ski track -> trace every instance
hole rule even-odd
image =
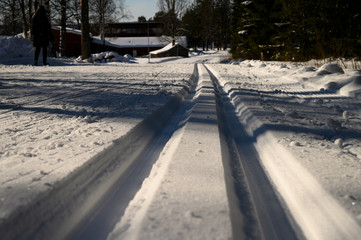
[[[107,239],[139,239],[140,230],[142,222],[146,216],[150,205],[155,196],[160,185],[165,175],[169,165],[170,160],[175,153],[179,144],[183,134],[184,128],[182,127],[175,132],[172,137],[167,143],[159,158],[153,167],[149,175],[142,184],[141,189],[137,193],[133,200],[129,204],[121,220],[108,236]]]
[[[65,67],[35,68],[31,66],[24,66],[24,73],[19,74],[17,69],[5,68],[1,73],[1,112],[2,124],[0,128],[2,139],[0,146],[0,172],[2,177],[0,210],[0,218],[4,218],[20,206],[29,203],[39,193],[49,189],[62,178],[80,166],[96,153],[111,145],[113,140],[117,139],[132,128],[151,112],[164,104],[171,95],[182,89],[192,72],[193,65],[184,65],[180,75],[178,67],[171,69],[166,66],[122,66],[122,72],[119,72],[118,66],[111,65],[94,69],[94,66],[82,67],[80,72],[75,68],[71,75]],[[139,73],[139,68],[148,69],[147,73]],[[12,87],[12,79],[17,79],[14,91]],[[38,73],[34,75],[26,73],[27,69]],[[153,71],[159,72],[157,79],[153,78]],[[63,158],[66,154],[73,157],[69,159]],[[46,88],[42,88],[42,82],[46,82]],[[74,145],[80,146],[75,150]],[[59,81],[51,79],[63,79]],[[25,93],[25,99],[21,93]]]
[[[358,239],[361,233],[360,227],[352,216],[344,208],[339,205],[341,201],[337,202],[332,196],[321,187],[316,179],[309,174],[308,170],[299,164],[300,159],[295,158],[293,149],[286,150],[280,143],[280,139],[289,137],[289,134],[267,129],[270,124],[265,124],[268,120],[265,115],[259,114],[260,110],[253,105],[250,97],[242,98],[242,92],[247,91],[247,87],[254,87],[251,85],[247,85],[245,90],[235,87],[229,80],[228,75],[224,75],[223,79],[219,73],[213,72],[221,81],[227,93],[233,96],[232,100],[241,123],[243,124],[249,136],[255,138],[255,146],[265,169],[274,183],[275,187],[282,197],[293,216],[305,235],[307,239]],[[335,93],[330,93],[320,94],[319,91],[292,91],[292,95],[287,93],[289,86],[285,85],[281,82],[276,89],[280,99],[285,95],[287,101],[290,95],[294,101],[294,94],[302,101],[306,101],[321,98],[326,99],[337,99],[337,101],[345,101],[354,104],[352,99],[343,97]],[[281,113],[287,115],[291,111],[287,108],[280,108],[276,106],[279,104],[265,105],[273,98],[272,94],[273,90],[259,94],[260,99],[267,99],[262,107],[272,108],[271,113],[275,115]],[[299,82],[295,82],[294,88],[305,88]],[[335,116],[329,111],[324,115],[329,114],[330,119]],[[220,73],[222,66],[215,66]],[[335,190],[328,187],[332,194]],[[297,116],[301,116],[299,112],[295,112]],[[330,162],[330,164],[339,164],[336,162]],[[301,93],[307,93],[303,95],[296,95]],[[273,123],[277,124],[273,117]],[[292,155],[289,151],[293,151]],[[339,196],[335,196],[340,200]]]
[[[3,140],[0,144],[0,219],[4,220],[21,207],[27,211],[37,195],[44,195],[61,184],[64,176],[78,171],[85,176],[93,174],[84,167],[90,158],[98,153],[112,155],[115,150],[108,151],[122,136],[141,124],[153,112],[170,100],[173,95],[182,98],[181,92],[197,77],[189,95],[167,125],[162,125],[149,145],[142,146],[145,150],[131,164],[128,170],[119,176],[114,172],[117,166],[111,163],[100,172],[93,169],[95,177],[79,198],[91,197],[80,209],[64,208],[71,220],[57,229],[55,236],[69,237],[84,236],[88,239],[96,239],[97,234],[109,239],[157,239],[165,237],[174,239],[201,238],[229,239],[236,236],[253,239],[282,239],[286,237],[304,239],[359,239],[361,228],[356,219],[361,215],[358,203],[359,188],[346,186],[345,175],[361,182],[359,166],[360,161],[359,128],[353,133],[349,133],[347,127],[357,126],[361,121],[358,115],[358,100],[341,96],[337,92],[314,89],[295,77],[293,84],[268,71],[254,71],[251,61],[242,65],[199,64],[208,60],[210,56],[203,56],[193,61],[198,62],[192,75],[193,64],[167,65],[123,65],[122,74],[117,69],[118,65],[109,64],[100,73],[91,66],[79,72],[73,71],[70,79],[68,68],[52,67],[36,69],[38,76],[27,73],[26,68],[33,70],[32,66],[24,66],[24,72],[7,68],[0,76],[0,119],[4,123],[0,128]],[[226,120],[217,119],[214,97],[224,95],[217,110],[222,112],[228,103],[232,114],[228,118],[235,131],[222,129],[234,137],[234,145],[220,141],[218,134],[218,125],[226,124]],[[102,202],[122,205],[102,231],[91,236],[95,228],[104,218]],[[341,169],[339,174],[329,171],[319,172],[314,166],[322,167],[319,148],[314,148],[311,144],[320,144],[331,157],[329,165]],[[240,163],[227,162],[224,158],[225,144],[230,152],[238,156]],[[52,234],[45,227],[28,235],[45,239]],[[129,191],[128,195],[111,197],[114,183],[123,191]],[[333,143],[336,138],[343,138],[347,142],[340,152]],[[257,187],[263,181],[268,181],[272,186],[264,191]],[[275,202],[267,206],[267,190],[275,196]],[[143,141],[139,141],[127,149],[132,154]],[[50,231],[65,216],[51,220]],[[209,73],[222,93],[214,92]],[[254,152],[242,149],[243,142],[254,148]],[[341,119],[346,110],[352,113],[350,119]],[[152,118],[155,123],[163,117],[159,112]],[[259,161],[261,167],[255,170],[252,161]],[[344,124],[342,130],[336,130],[336,122]],[[283,221],[288,221],[289,226],[276,227]],[[217,147],[222,147],[222,156],[217,156]],[[64,159],[61,151],[75,159]],[[313,157],[303,159],[303,155],[311,152]],[[346,172],[341,168],[346,162],[349,167]],[[318,119],[310,107],[317,109]],[[220,56],[215,55],[212,61],[217,62]],[[20,227],[26,230],[26,219]],[[75,144],[80,145],[79,149],[71,148]],[[42,226],[41,217],[35,220]],[[228,174],[236,174],[230,181]],[[140,132],[134,131],[135,136],[140,137]],[[86,191],[95,191],[96,197]],[[10,234],[23,235],[12,230]],[[308,136],[301,131],[311,131]],[[179,59],[179,63],[191,61]],[[267,70],[267,64],[260,66]],[[245,190],[245,196],[238,195]],[[334,174],[330,180],[328,173]],[[257,191],[266,192],[258,195]]]

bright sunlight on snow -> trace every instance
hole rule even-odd
[[[339,67],[335,62],[319,63],[266,62],[246,60],[225,61],[228,56],[226,51],[192,52],[189,58],[168,58],[158,59],[134,58],[113,53],[101,53],[93,56],[96,61],[91,63],[69,58],[49,58],[50,66],[38,67],[32,65],[34,51],[29,41],[20,37],[0,37],[0,226],[20,208],[28,205],[41,194],[50,190],[70,174],[126,135],[145,119],[176,96],[196,85],[193,74],[196,65],[204,63],[229,96],[244,129],[252,139],[267,175],[307,239],[335,239],[345,236],[340,229],[346,229],[351,239],[361,231],[361,71]],[[227,221],[230,209],[227,205],[222,166],[220,145],[216,128],[197,135],[206,125],[187,124],[185,130],[180,123],[170,143],[160,150],[160,156],[138,192],[128,203],[123,216],[118,216],[108,238],[113,239],[137,236],[141,239],[169,238],[172,233],[164,225],[171,223],[180,230],[178,237],[187,238],[186,232],[207,219],[217,219],[227,226],[219,232],[220,238],[229,238],[232,234]],[[219,202],[213,213],[207,209],[199,210],[203,200],[192,194],[203,190],[210,185],[220,190],[221,196],[215,194],[209,201]],[[203,167],[206,171],[199,171],[186,180],[184,174]],[[183,211],[181,216],[185,222],[177,224],[174,217],[178,211]],[[196,184],[204,178],[213,180],[204,186]],[[210,124],[217,120],[210,114],[204,121]],[[213,232],[200,232],[204,238],[212,238]],[[184,112],[198,110],[196,105],[184,109]],[[184,101],[190,105],[199,95]],[[187,210],[185,206],[179,207],[181,202],[187,202],[187,208],[200,211]],[[208,152],[206,145],[214,145],[213,152]],[[200,80],[204,92],[208,94],[206,85]],[[205,178],[211,172],[214,178]],[[194,197],[194,201],[188,201],[190,197]],[[190,143],[194,139],[196,145]]]

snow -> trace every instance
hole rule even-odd
[[[181,65],[170,69],[166,66],[154,65],[127,64],[115,62],[104,65],[83,64],[71,59],[50,59],[50,67],[36,67],[29,65],[0,65],[0,90],[1,122],[0,165],[1,187],[0,218],[4,219],[18,207],[29,202],[39,193],[46,190],[96,154],[112,144],[113,140],[118,139],[153,111],[162,105],[173,95],[182,89],[187,82],[193,70],[193,65]],[[16,61],[31,64],[33,59],[27,58],[4,58],[0,61],[7,63]]]
[[[291,174],[291,178],[303,173],[303,166],[312,176],[301,176],[299,181],[303,182],[316,180],[351,213],[360,224],[361,217],[360,210],[361,177],[360,139],[361,135],[360,126],[360,107],[358,98],[345,98],[338,92],[321,90],[330,82],[345,82],[358,76],[360,72],[346,69],[344,74],[336,73],[328,74],[326,78],[308,67],[296,64],[274,63],[264,63],[257,61],[245,61],[237,65],[217,65],[213,66],[227,82],[228,89],[234,89],[235,95],[242,96],[235,100],[241,115],[248,121],[249,135],[260,134],[256,147],[264,160],[269,159],[264,164],[270,175],[274,174],[275,178],[281,178],[283,174]],[[280,162],[279,169],[273,173],[268,165],[278,163],[282,157],[286,159]],[[320,193],[316,183],[308,184],[308,189]],[[338,239],[338,235],[328,230],[330,235],[325,239]],[[304,215],[310,207],[304,207],[299,210],[299,214]],[[274,183],[280,188],[290,180]],[[314,218],[314,211],[310,211],[307,223]],[[297,185],[290,185],[285,190],[293,190]],[[264,128],[269,130],[263,134],[257,133]],[[284,148],[292,154],[284,156]],[[276,146],[272,142],[276,142],[281,146],[272,151]],[[354,91],[359,91],[358,87],[348,87]],[[349,91],[344,91],[343,95],[349,96]],[[320,206],[324,205],[327,201],[321,201]],[[314,199],[324,199],[319,195]],[[288,169],[284,163],[291,164]],[[325,211],[334,212],[327,207]],[[248,113],[243,113],[246,106]],[[291,197],[298,196],[294,192]],[[258,91],[260,94],[251,94]],[[313,239],[311,232],[309,238]],[[309,204],[316,205],[313,201]],[[350,84],[346,84],[342,89]],[[301,200],[306,202],[306,198]],[[302,167],[298,166],[299,162]]]
[[[178,46],[179,45],[181,44],[177,43],[176,42],[173,46],[173,43],[169,43],[169,44],[162,48],[161,49],[150,52],[150,54],[157,54],[169,51],[169,50]]]
[[[77,35],[81,35],[81,30],[76,29],[72,28],[66,28],[66,32],[69,33],[71,33]],[[52,26],[52,29],[60,31],[61,30],[61,26]],[[92,37],[92,35],[90,32],[89,36]]]
[[[182,239],[194,236],[200,239],[208,238],[211,231],[213,239],[230,239],[232,231],[229,216],[230,212],[227,202],[223,168],[222,167],[220,145],[218,134],[218,126],[214,124],[201,124],[202,120],[207,122],[216,121],[215,95],[207,89],[212,86],[211,79],[206,77],[206,69],[200,68],[200,87],[196,90],[196,94],[190,96],[188,100],[191,106],[185,109],[180,109],[179,113],[192,111],[201,113],[189,115],[189,121],[186,125],[181,121],[173,139],[163,150],[149,177],[145,180],[141,189],[130,204],[123,217],[110,235],[108,239],[160,239],[166,236],[170,239]],[[204,105],[209,106],[211,110],[205,110]],[[178,200],[181,195],[183,200]]]
[[[0,223],[10,216],[16,209],[29,203],[42,192],[46,191],[131,130],[139,123],[189,84],[195,63],[208,63],[230,94],[238,115],[249,135],[257,139],[255,145],[267,173],[304,233],[307,239],[357,239],[361,232],[361,108],[359,103],[361,95],[361,76],[359,71],[341,68],[333,63],[327,63],[318,68],[304,63],[245,61],[235,61],[228,64],[218,64],[228,56],[226,52],[191,52],[189,59],[179,58],[147,59],[118,56],[113,53],[101,53],[93,56],[101,63],[87,63],[65,58],[49,60],[50,66],[33,67],[33,48],[28,40],[18,36],[0,38],[0,159]],[[212,231],[202,231],[197,225],[209,218],[218,219],[220,222],[208,220],[213,224],[221,223],[228,227],[226,215],[230,212],[221,196],[214,197],[218,211],[209,211],[208,202],[190,201],[196,195],[188,195],[204,189],[204,194],[211,193],[206,186],[202,186],[202,177],[215,180],[210,185],[222,196],[222,167],[211,159],[220,157],[219,141],[210,126],[188,124],[176,131],[161,153],[151,172],[119,221],[109,239],[115,239],[119,236],[157,238],[167,238],[175,234],[163,227],[170,222],[183,234],[197,230],[205,238],[213,238]],[[183,211],[184,226],[175,220],[167,208]],[[122,59],[113,62],[103,59]],[[226,234],[219,237],[223,239],[230,237]],[[232,234],[225,228],[224,233]],[[201,162],[208,158],[210,162]],[[207,146],[214,146],[211,151]]]
[[[108,52],[104,52],[93,54],[91,54],[91,57],[92,61],[99,62],[127,62],[132,63],[136,62],[135,57],[134,59],[131,55],[127,54],[123,56],[115,52],[106,51]],[[76,60],[78,62],[79,62],[83,61],[80,55]]]
[[[21,35],[18,35],[14,37],[1,37],[0,35],[0,58],[5,58],[22,57],[33,56],[35,51],[30,40],[25,38]]]
[[[128,47],[163,47],[165,46],[172,41],[172,38],[167,36],[161,36],[157,37],[112,37],[106,38],[107,44],[115,46],[127,48]],[[182,36],[177,36],[176,39],[179,42],[184,46],[187,46],[187,41],[186,37]],[[93,41],[97,41],[101,43],[103,42],[98,38],[100,37],[95,37]]]

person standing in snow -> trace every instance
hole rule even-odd
[[[35,65],[38,65],[38,60],[41,48],[43,51],[43,65],[48,65],[47,60],[47,48],[49,44],[49,41],[53,41],[52,33],[50,23],[46,14],[46,11],[44,7],[45,6],[39,5],[33,17],[32,22],[32,30],[33,46],[36,47],[35,54]]]

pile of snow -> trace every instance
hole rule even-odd
[[[359,71],[351,70],[347,69],[343,69],[336,64],[332,63],[328,63],[323,65],[317,69],[313,67],[305,67],[301,68],[298,72],[293,75],[297,78],[302,82],[313,87],[317,88],[321,91],[333,92],[337,92],[344,96],[355,97],[361,96],[361,76]]]
[[[329,63],[331,64],[325,64],[320,67],[317,72],[318,72],[319,75],[332,74],[336,73],[343,74],[345,73],[341,67],[336,64]]]
[[[0,59],[8,59],[22,57],[30,57],[34,56],[35,49],[32,44],[32,42],[28,39],[23,37],[20,33],[19,35],[6,37],[7,36],[0,36]],[[137,60],[128,54],[122,56],[115,52],[102,52],[100,53],[92,54],[91,58],[93,62],[134,62]],[[82,62],[81,57],[78,57],[74,62]]]
[[[191,50],[190,52],[190,56],[197,56],[206,54],[204,51],[200,50]]]
[[[352,97],[356,97],[361,95],[361,75],[359,76],[355,76],[350,79],[351,81],[346,85],[340,89],[340,94],[345,95]]]
[[[135,60],[133,57],[128,54],[122,56],[115,52],[111,51],[106,51],[108,52],[104,52],[93,54],[92,53],[91,58],[90,62],[135,62]],[[80,56],[74,61],[77,62],[81,62],[83,61],[81,56]],[[90,60],[85,60],[88,61]]]
[[[5,58],[24,57],[28,57],[33,55],[34,53],[34,49],[32,43],[29,39],[25,38],[21,35],[16,35],[18,36],[10,37],[0,37],[0,58]]]

